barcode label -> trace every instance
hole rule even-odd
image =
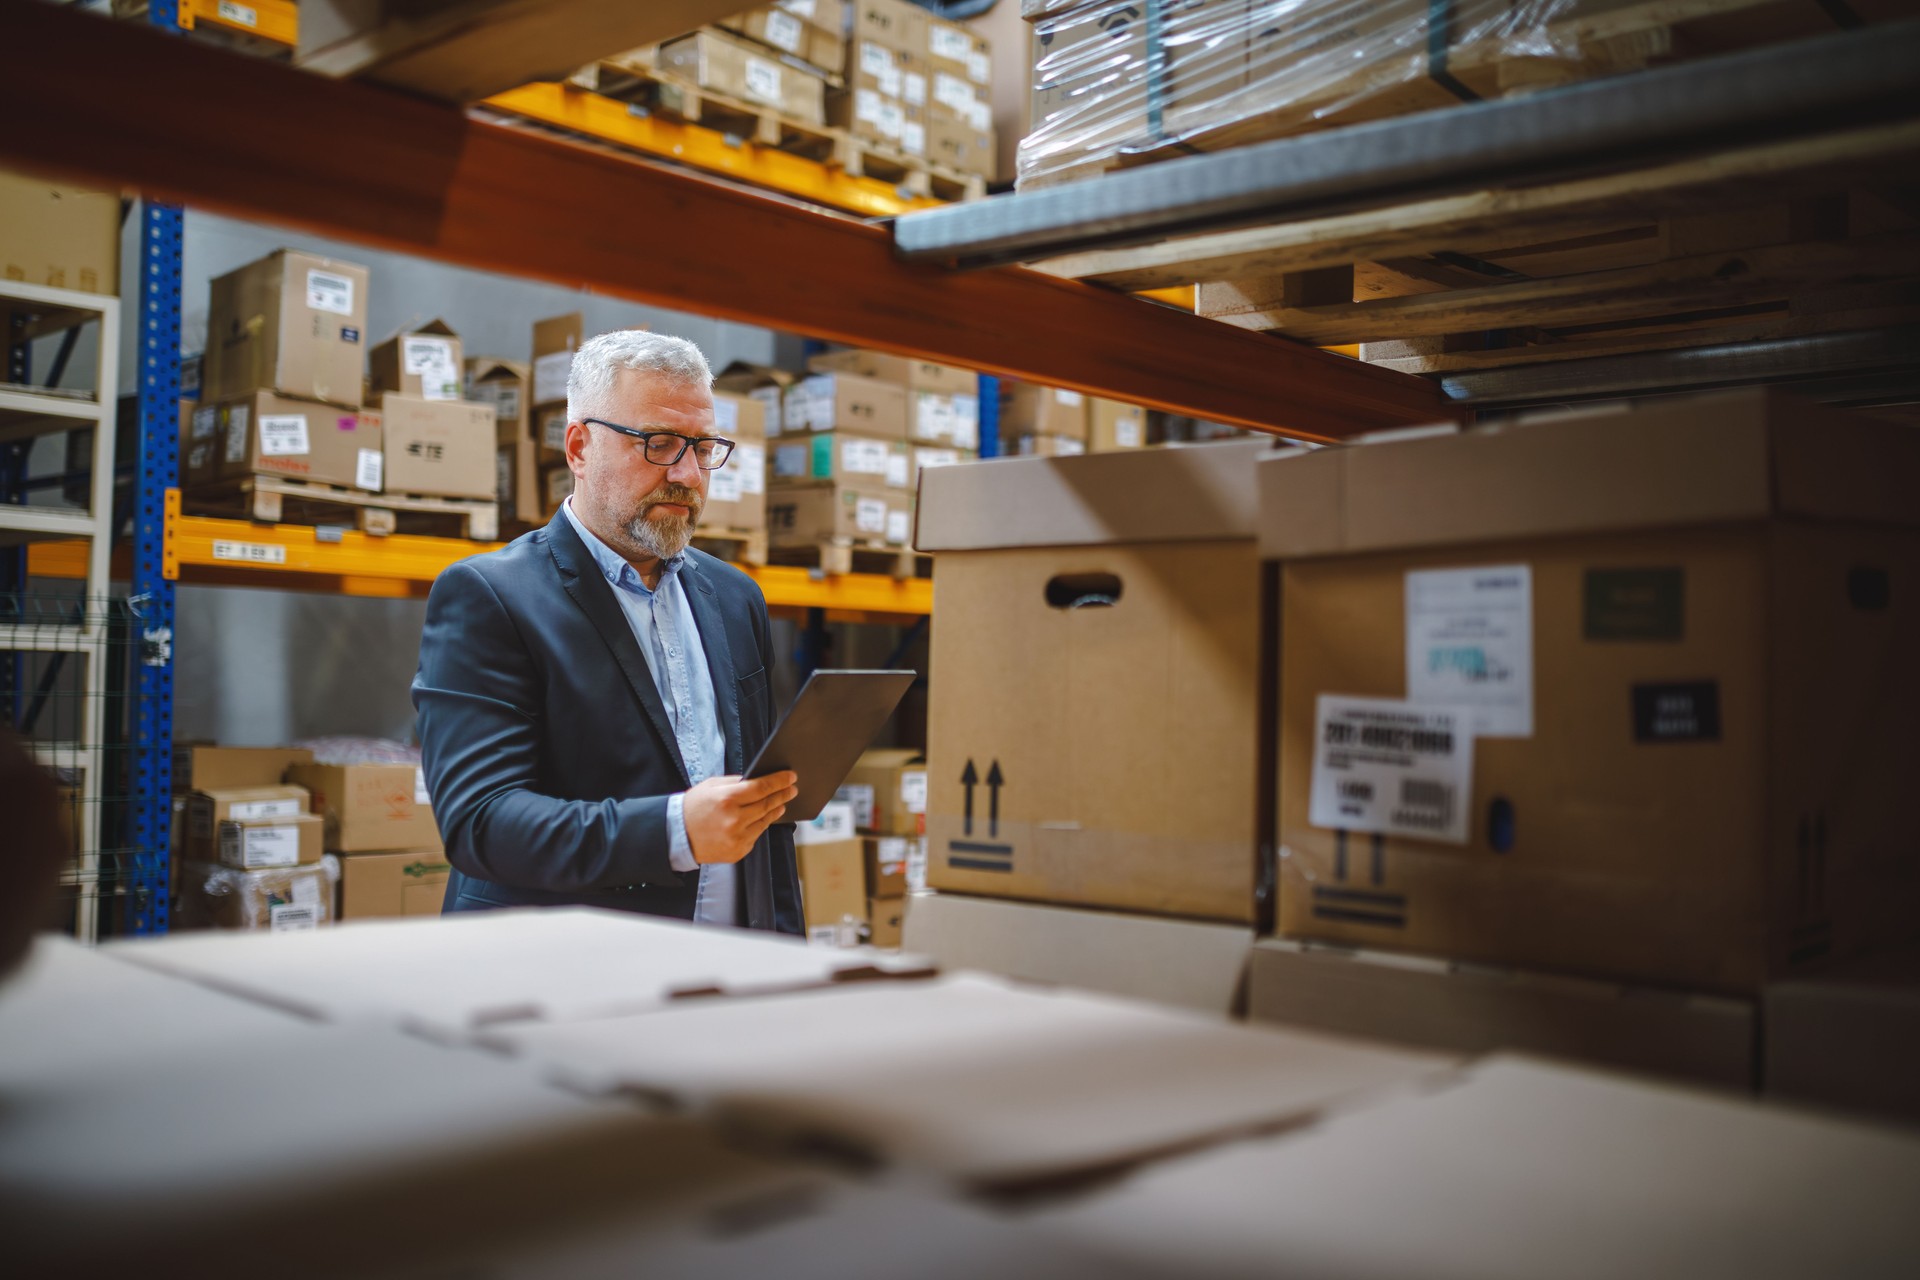
[[[1395,834],[1460,844],[1468,841],[1473,743],[1471,708],[1438,707],[1404,701],[1323,695],[1318,699],[1309,816],[1311,825],[1328,829]]]
[[[232,803],[229,807],[228,818],[233,821],[242,821],[268,819],[283,817],[297,817],[306,811],[301,799],[289,797],[279,799]]]
[[[213,543],[212,554],[215,561],[230,561],[260,564],[286,564],[286,550],[285,546],[223,540],[217,540]]]
[[[311,931],[318,927],[319,906],[310,904],[283,903],[270,905],[269,910],[269,932]]]
[[[350,277],[320,270],[309,269],[306,279],[307,306],[312,309],[342,315],[351,315],[353,311],[354,283]]]
[[[1473,707],[1472,731],[1484,736],[1529,737],[1533,733],[1531,572],[1527,564],[1411,572],[1405,576],[1406,674],[1408,698],[1414,702]]]
[[[375,492],[380,491],[383,485],[383,452],[375,449],[359,449],[356,456],[356,487]]]
[[[221,0],[217,5],[217,13],[220,18],[251,28],[256,28],[258,24],[258,16],[255,9],[226,0]]]
[[[797,18],[778,12],[766,14],[765,31],[769,43],[790,53],[799,53],[803,36],[803,25]]]

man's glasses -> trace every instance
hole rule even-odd
[[[718,436],[691,436],[663,430],[641,430],[593,418],[585,418],[583,422],[599,425],[641,441],[646,461],[656,466],[669,467],[677,463],[691,446],[694,450],[697,465],[704,470],[718,469],[725,464],[735,446],[735,442]]]

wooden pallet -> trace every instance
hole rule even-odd
[[[931,576],[932,557],[914,552],[911,548],[862,543],[841,538],[819,543],[772,546],[768,552],[770,564],[809,568],[821,574],[869,573],[900,579]]]
[[[692,543],[694,547],[735,563],[762,567],[769,563],[768,533],[764,530],[744,531],[702,528],[696,530]]]
[[[758,104],[702,88],[669,72],[647,69],[635,61],[593,63],[569,78],[569,84],[627,103],[629,111],[639,115],[658,113],[673,119],[710,128],[735,141],[747,141],[821,162],[833,160],[844,135],[837,128],[796,120],[767,105]]]
[[[1898,179],[1920,161],[1920,121],[1864,127],[1562,182],[1476,191],[1344,214],[1053,260],[1041,269],[1132,290],[1198,281],[1197,311],[1240,327],[1278,333],[1323,346],[1361,343],[1363,358],[1403,371],[1431,374],[1920,322],[1920,203]]]
[[[374,493],[339,486],[267,476],[253,476],[196,487],[183,493],[183,505],[192,514],[242,517],[265,523],[336,525],[349,521],[362,532],[380,537],[398,532],[471,538],[477,541],[495,541],[498,533],[498,509],[495,501],[392,493]]]
[[[938,199],[951,202],[982,199],[986,193],[986,180],[981,176],[962,172],[888,145],[844,131],[832,162],[852,176],[872,178],[892,184],[908,196]]]

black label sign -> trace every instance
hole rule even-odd
[[[340,330],[341,341],[351,344],[357,344],[360,340],[360,330],[355,327],[343,326]]]
[[[1720,714],[1717,683],[1712,681],[1636,684],[1631,689],[1634,739],[1642,743],[1717,741],[1721,738]]]
[[[1677,568],[1632,568],[1624,569],[1589,569],[1584,576],[1584,637],[1589,640],[1614,641],[1679,641],[1684,635],[1684,572]]]

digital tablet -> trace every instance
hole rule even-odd
[[[852,670],[817,670],[811,676],[766,743],[744,773],[750,779],[792,769],[798,776],[798,795],[788,806],[781,822],[806,822],[816,818],[850,773],[860,755],[880,731],[916,678],[914,671]]]

